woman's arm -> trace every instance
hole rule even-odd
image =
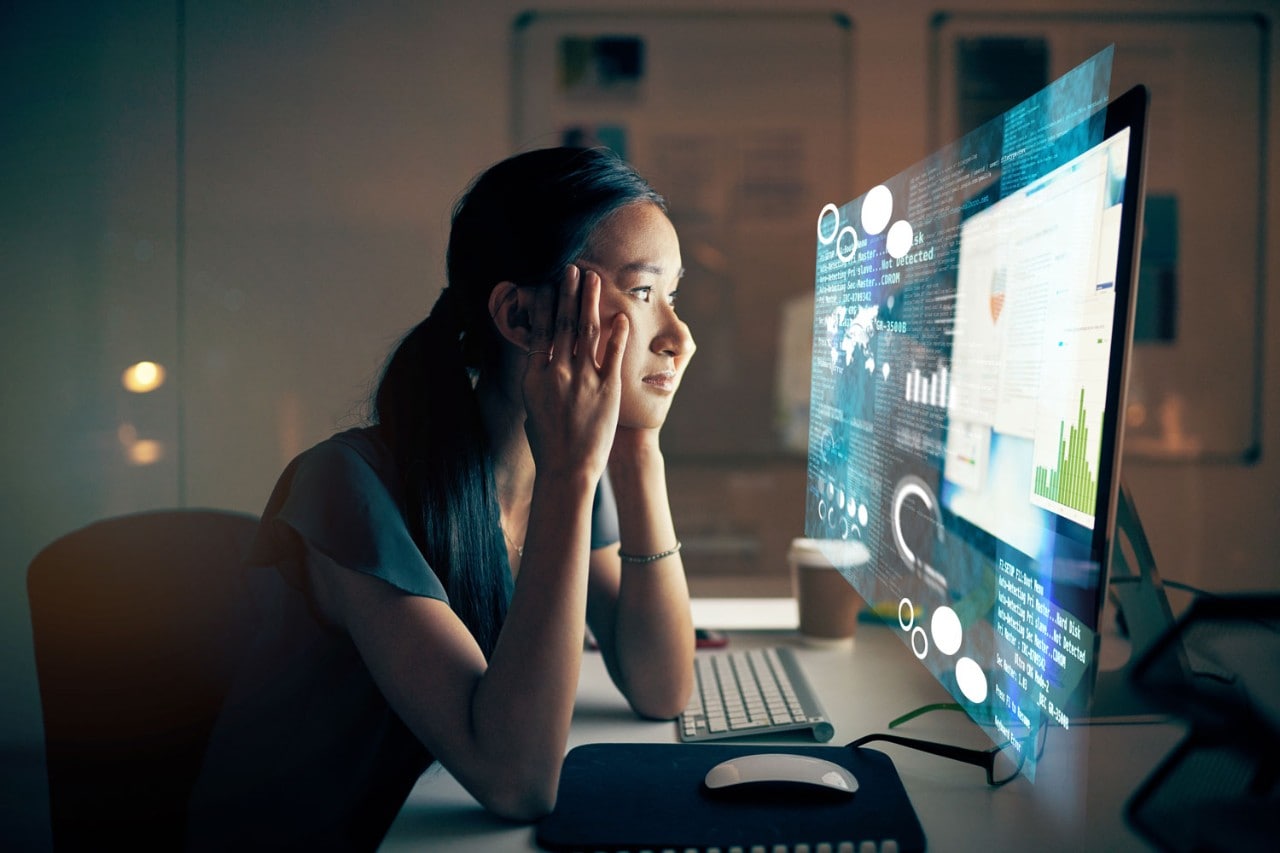
[[[468,630],[445,602],[406,594],[376,578],[321,561],[311,569],[320,599],[333,607],[332,618],[346,628],[387,701],[420,741],[489,811],[514,819],[532,819],[551,810],[570,724],[581,662],[593,483],[538,479],[531,515],[530,532],[508,614],[496,646],[488,663]]]
[[[607,339],[602,341],[599,312],[600,278],[568,270],[558,293],[541,288],[534,307],[524,387],[527,416],[524,427],[537,468],[523,557],[504,624],[488,662],[469,631],[445,603],[401,593],[382,581],[334,566],[315,571],[335,620],[347,629],[389,704],[432,754],[489,810],[509,818],[530,819],[547,813],[553,806],[577,689],[586,620],[592,501],[616,432],[620,395],[620,368],[630,326],[625,316],[615,319]],[[597,344],[604,354],[596,364]]]
[[[685,707],[692,687],[694,640],[687,585],[679,552],[649,563],[621,562],[617,548],[597,549],[592,553],[588,616],[611,676],[638,714],[659,719],[673,718]],[[617,505],[622,553],[640,555],[658,554],[674,548],[677,540],[668,499],[664,460],[658,445],[658,430],[618,429],[608,467]]]

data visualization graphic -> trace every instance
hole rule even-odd
[[[1085,404],[1085,389],[1080,390],[1078,409],[1073,419],[1058,421],[1056,455],[1051,464],[1044,464],[1038,461],[1042,458],[1041,447],[1049,447],[1049,442],[1037,441],[1036,464],[1032,501],[1091,528],[1095,517],[1098,483],[1099,437],[1103,411],[1087,412]]]
[[[948,367],[944,364],[939,364],[935,373],[924,374],[917,368],[911,370],[906,377],[906,386],[905,399],[910,402],[937,407],[946,408],[948,404]]]

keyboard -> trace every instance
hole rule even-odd
[[[827,742],[834,734],[834,728],[819,703],[816,695],[790,649],[786,647],[701,651],[695,657],[695,689],[688,705],[676,721],[681,742],[690,742],[803,730],[810,730],[816,741]]]

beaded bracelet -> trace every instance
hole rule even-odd
[[[633,555],[619,552],[619,557],[621,561],[630,563],[643,564],[651,563],[673,555],[680,551],[682,546],[681,542],[677,540],[675,546],[668,550],[649,555]]]

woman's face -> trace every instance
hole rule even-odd
[[[594,271],[601,276],[600,321],[606,336],[617,313],[624,313],[630,322],[630,333],[621,369],[623,382],[619,426],[648,429],[661,427],[695,346],[687,325],[675,313],[676,294],[684,271],[676,231],[662,210],[650,202],[628,204],[609,216],[597,229],[578,264],[584,271]]]

